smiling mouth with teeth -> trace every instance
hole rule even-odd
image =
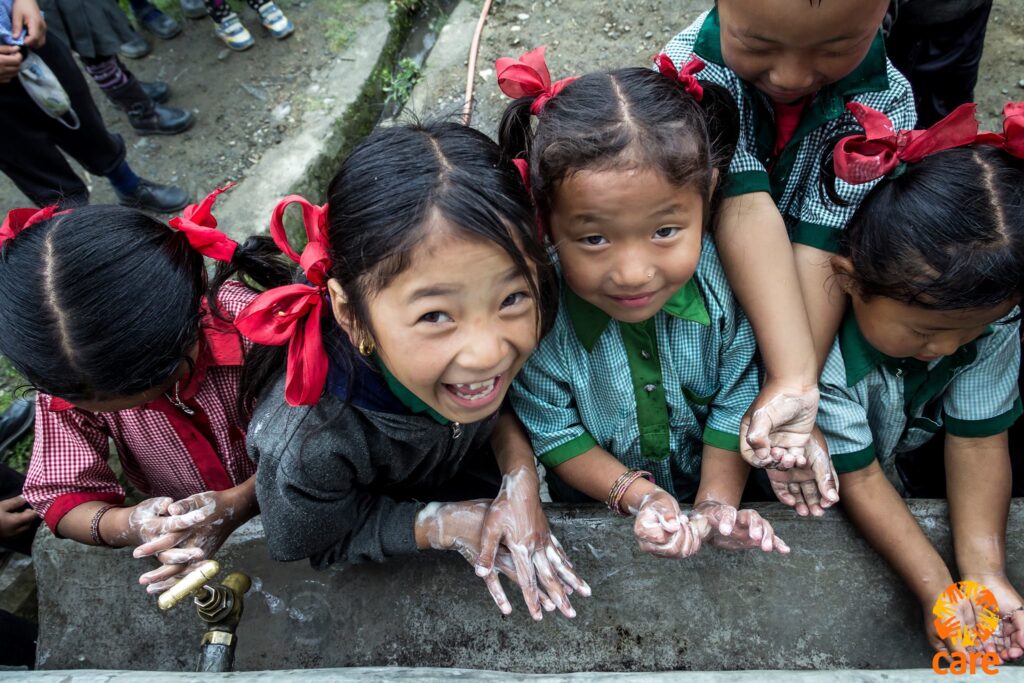
[[[500,375],[488,380],[466,384],[449,384],[445,385],[450,391],[460,398],[467,401],[478,401],[490,396],[500,376]]]

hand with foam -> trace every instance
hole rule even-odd
[[[807,448],[807,465],[786,470],[770,469],[766,472],[773,490],[779,501],[795,509],[798,515],[803,516],[811,515],[822,516],[826,509],[839,502],[839,480],[831,459],[824,446],[824,438],[816,427]]]
[[[819,394],[817,386],[803,389],[785,386],[768,380],[742,420],[740,427],[740,454],[752,467],[784,469],[807,466],[806,450],[814,427],[818,408]]]
[[[656,487],[644,496],[636,509],[629,509],[635,515],[634,534],[642,551],[660,557],[681,559],[695,554],[700,550],[702,537],[700,530],[693,520],[681,513],[678,503],[674,497],[663,489]]]
[[[480,554],[473,561],[478,576],[485,577],[492,573],[496,556],[500,548],[507,549],[514,563],[524,599],[532,617],[536,620],[543,618],[541,589],[562,614],[572,619],[576,614],[567,595],[577,592],[584,597],[591,595],[590,587],[576,573],[557,538],[552,535],[539,498],[539,487],[535,468],[519,467],[504,475],[500,491],[491,503],[483,521]]]
[[[731,550],[752,549],[760,548],[764,552],[776,552],[787,555],[791,550],[784,541],[776,536],[770,523],[753,510],[748,509],[740,510],[730,505],[712,500],[705,500],[693,507],[693,519],[696,523],[703,539],[709,539],[713,546]]]

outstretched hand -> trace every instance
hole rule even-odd
[[[788,387],[767,381],[741,421],[740,430],[740,454],[752,467],[785,469],[807,466],[806,448],[816,419],[819,399],[818,387],[804,388]]]

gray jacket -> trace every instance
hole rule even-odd
[[[340,398],[326,392],[316,406],[291,407],[285,402],[283,375],[264,392],[254,412],[247,437],[248,454],[257,464],[256,490],[270,554],[274,559],[286,561],[309,557],[315,569],[337,562],[383,561],[386,557],[415,552],[414,517],[422,506],[417,500],[438,500],[431,493],[464,469],[477,467],[476,460],[487,459],[493,469],[495,463],[488,442],[494,419],[463,425],[443,425],[428,416],[373,410],[354,404],[345,405]]]

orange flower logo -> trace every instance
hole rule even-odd
[[[939,638],[967,648],[986,640],[994,633],[1000,622],[999,609],[996,599],[989,589],[975,581],[961,581],[948,587],[937,600],[932,611],[935,616],[934,624]],[[961,616],[965,611],[973,611],[975,624],[963,624]]]

